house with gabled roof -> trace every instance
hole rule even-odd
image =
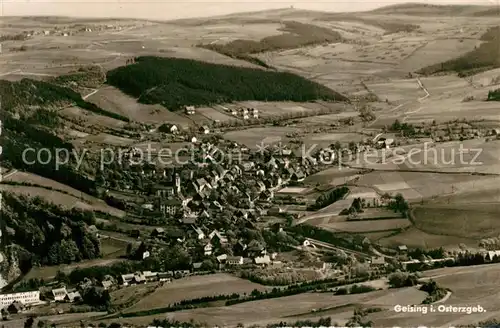
[[[64,300],[71,303],[76,302],[82,300],[82,298],[81,294],[77,291],[73,291],[68,293],[67,294]]]
[[[226,260],[226,264],[232,266],[243,265],[244,261],[244,258],[241,256],[227,256]]]
[[[64,300],[68,293],[65,287],[60,288],[52,289],[52,296],[54,301],[64,301]]]
[[[224,233],[217,230],[213,230],[209,235],[209,238],[212,243],[219,246],[227,244],[228,240]]]
[[[269,255],[262,255],[264,256],[259,256],[254,258],[254,260],[255,264],[260,265],[267,265],[271,263],[271,259]]]

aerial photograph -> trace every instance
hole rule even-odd
[[[213,328],[358,327],[403,328],[500,327],[500,2],[493,1],[306,1],[152,1],[4,0],[0,8],[0,328],[121,328]]]

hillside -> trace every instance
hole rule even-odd
[[[3,192],[1,213],[2,219],[1,231],[3,236],[1,250],[11,254],[14,246],[14,259],[10,258],[10,267],[14,266],[25,272],[33,266],[48,264],[54,265],[95,258],[100,256],[100,245],[99,241],[88,228],[95,221],[93,213],[74,209],[70,210],[65,210],[55,205],[47,203],[38,198],[29,198]],[[12,278],[8,273],[6,276]]]
[[[461,76],[465,76],[500,67],[500,58],[499,54],[500,44],[500,29],[498,26],[491,28],[481,36],[480,40],[485,41],[480,46],[462,56],[448,61],[423,68],[417,72],[420,74],[429,75],[447,72],[453,72],[457,73]]]
[[[292,49],[301,47],[326,43],[342,42],[342,36],[336,31],[330,29],[308,24],[292,21],[286,21],[281,24],[285,25],[279,30],[285,33],[279,35],[271,36],[264,38],[258,41],[238,39],[222,45],[214,44],[203,45],[202,47],[219,52],[228,56],[252,61],[252,57],[247,56],[240,58],[245,55],[270,51]]]
[[[372,13],[381,14],[393,14],[415,16],[477,16],[497,16],[497,6],[477,5],[438,5],[419,3],[404,3],[406,4],[401,4],[385,6],[371,11]]]
[[[128,121],[129,120],[114,113],[108,112],[82,99],[80,94],[66,86],[68,84],[77,80],[83,80],[89,76],[83,73],[78,74],[62,75],[50,82],[34,80],[25,78],[19,81],[13,82],[5,80],[0,80],[0,97],[2,100],[2,110],[10,113],[21,120],[28,120],[34,115],[40,115],[40,110],[44,111],[63,108],[67,106],[74,105],[95,113],[121,120]]]
[[[160,104],[171,110],[177,110],[187,105],[194,105],[198,106],[237,101],[255,100],[264,101],[291,101],[304,102],[316,100],[348,101],[347,98],[332,90],[319,84],[290,73],[281,73],[254,69],[212,64],[191,60],[174,58],[138,57],[134,64],[120,67],[108,72],[107,77],[107,83],[116,87],[125,93],[138,99],[139,102],[149,104]]]
[[[75,158],[71,156],[68,165],[56,166],[55,149],[67,149],[70,153],[74,147],[62,137],[64,133],[63,128],[66,123],[57,113],[57,109],[75,104],[90,111],[102,114],[109,114],[96,106],[83,100],[78,93],[70,89],[51,83],[27,79],[15,82],[0,80],[0,96],[2,100],[2,109],[0,113],[3,125],[2,134],[3,157],[2,166],[7,167],[12,167],[29,171],[71,186],[82,191],[90,193],[94,192],[93,182],[72,167],[77,164]],[[43,148],[53,151],[49,161],[45,163],[35,160],[36,151]],[[27,159],[23,160],[23,152],[28,148],[33,148],[35,152],[27,154]],[[112,113],[108,115],[119,116]]]

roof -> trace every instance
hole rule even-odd
[[[226,261],[242,261],[243,259],[243,257],[241,256],[227,256]]]
[[[216,257],[219,262],[222,261],[226,260],[228,257],[228,255],[226,254],[222,254]]]
[[[112,286],[113,284],[113,282],[108,280],[106,281],[102,281],[101,283],[104,288],[108,288]]]
[[[73,301],[78,298],[82,298],[79,292],[77,291],[73,291],[75,292],[71,292],[66,295],[66,296],[69,300]]]
[[[269,255],[265,255],[261,257],[257,257],[254,259],[256,264],[265,264],[270,263],[271,259],[270,259]]]
[[[381,257],[373,258],[372,257],[371,264],[385,264],[386,262],[385,263],[385,259],[382,255]]]
[[[195,269],[199,269],[201,268],[203,263],[201,262],[195,262],[197,263],[193,263],[193,268]]]
[[[182,205],[182,202],[180,200],[173,198],[174,199],[170,199],[166,200],[164,204],[167,205],[174,206],[178,206]]]
[[[59,288],[55,289],[52,289],[52,294],[54,297],[58,297],[65,296],[68,294],[66,288]]]
[[[134,274],[123,274],[125,275],[121,275],[121,277],[124,281],[133,279],[134,278]]]

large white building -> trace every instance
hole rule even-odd
[[[21,302],[22,303],[26,305],[38,303],[40,302],[40,292],[38,291],[30,291],[28,292],[23,292],[7,294],[0,294],[0,308],[8,307],[10,305],[15,301]]]

